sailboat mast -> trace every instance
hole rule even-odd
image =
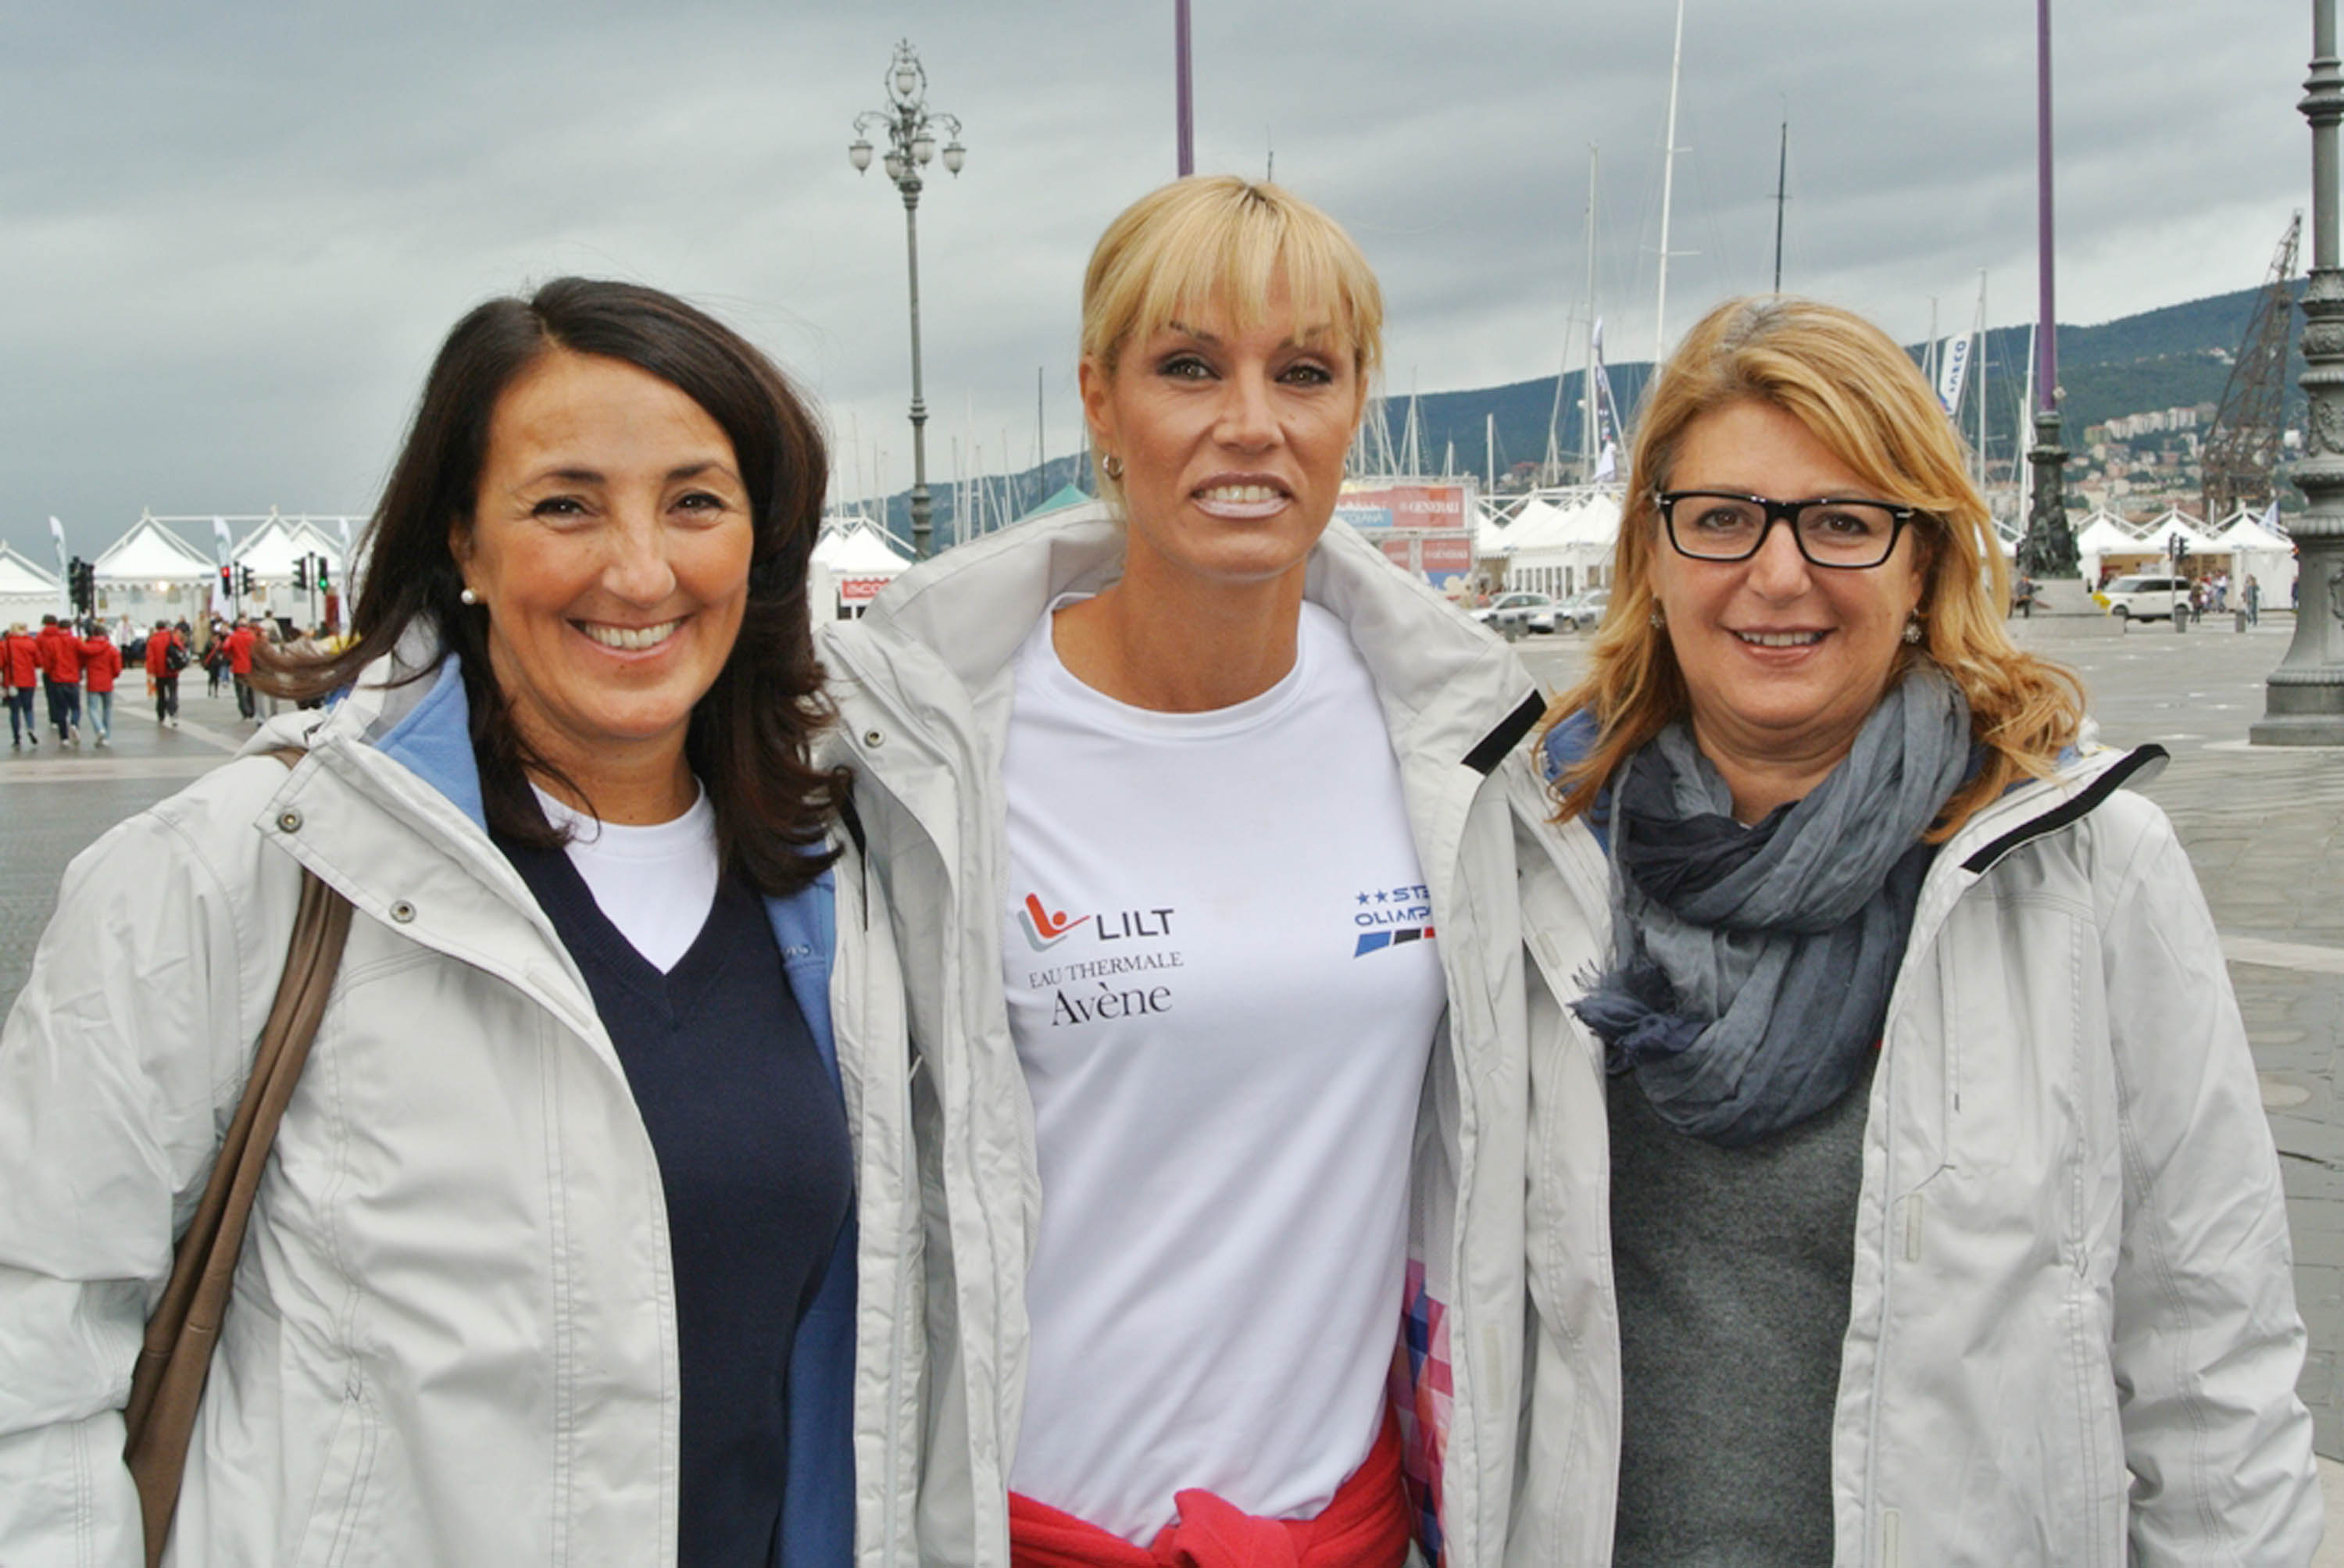
[[[1580,480],[1586,483],[1595,460],[1593,384],[1595,348],[1594,335],[1596,280],[1596,220],[1598,147],[1591,143],[1586,229],[1586,292],[1587,353],[1583,362],[1580,417]]]
[[[1988,430],[1986,413],[1986,398],[1988,384],[1987,346],[1989,342],[1986,312],[1986,270],[1981,268],[1978,302],[1976,315],[1977,463],[1977,485],[1984,491],[1986,481]]]
[[[2023,528],[2031,509],[2033,470],[2018,460],[2027,445],[2030,414],[2036,403],[2037,366],[2036,359],[2036,326],[2030,323],[2026,378],[2024,395],[2018,410],[2013,464],[2017,501],[2017,519]]]
[[[1495,461],[1494,411],[1485,414],[1485,463],[1489,495],[1494,496],[1497,492],[1497,478]]]
[[[1668,343],[1665,328],[1673,168],[1684,14],[1684,0],[1677,1],[1668,106],[1656,309],[1656,347],[1653,361],[1655,371],[1664,360]]]
[[[1782,272],[1784,216],[1787,196],[1787,117],[1782,122],[1779,160],[1773,273],[1773,292],[1779,296],[1782,291]]]

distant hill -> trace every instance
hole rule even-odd
[[[2086,428],[2122,415],[2221,400],[2259,290],[2246,289],[2143,312],[2096,326],[2058,328],[2065,439],[2073,447]],[[1569,460],[1578,453],[1581,373],[1565,374],[1558,414],[1555,376],[1489,388],[1421,394],[1416,400],[1421,467],[1437,475],[1452,462],[1456,471],[1482,472],[1491,415],[1499,472],[1544,458],[1552,417],[1559,450]],[[1989,460],[2006,460],[2017,438],[2030,330],[2019,325],[1989,330],[1983,359]],[[1079,459],[1059,458],[1041,468],[992,480],[991,513],[1016,515],[1071,481],[1089,489],[1089,477]],[[1633,415],[1651,371],[1650,362],[1633,361],[1608,368],[1615,396]],[[2288,422],[2302,418],[2300,348],[2291,340],[2286,394]],[[955,539],[951,485],[935,488],[937,547]],[[1381,408],[1396,452],[1404,438],[1409,400],[1390,397]],[[889,526],[903,539],[909,538],[908,491],[887,501]],[[1962,410],[1962,426],[1975,438],[1977,378],[1975,374]]]

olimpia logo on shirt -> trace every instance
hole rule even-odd
[[[1353,958],[1409,943],[1435,940],[1429,888],[1421,883],[1362,890],[1356,895],[1352,923],[1357,932]]]

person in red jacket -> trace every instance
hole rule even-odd
[[[57,731],[60,743],[79,744],[81,654],[79,639],[54,615],[45,615],[37,638],[50,720]]]
[[[89,717],[96,746],[109,746],[115,683],[125,665],[121,649],[113,642],[103,625],[97,623],[79,643]]]
[[[227,640],[229,661],[229,672],[232,676],[239,714],[248,720],[255,718],[255,695],[248,680],[252,667],[252,650],[258,637],[256,630],[244,617],[238,617]]]
[[[166,621],[157,620],[146,641],[144,663],[155,699],[157,723],[177,727],[179,675],[190,661],[187,641]]]
[[[33,712],[34,693],[38,682],[39,661],[35,640],[19,622],[0,635],[0,684],[5,686],[12,733],[12,749],[20,749],[27,741],[37,748],[39,728]]]

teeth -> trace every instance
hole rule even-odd
[[[587,636],[606,646],[625,651],[640,651],[658,645],[674,632],[681,623],[680,619],[656,625],[640,628],[630,628],[591,623],[579,623]]]
[[[1283,493],[1270,486],[1255,484],[1239,484],[1208,488],[1199,492],[1200,500],[1237,503],[1259,502],[1280,499]]]
[[[1809,645],[1821,641],[1823,633],[1819,632],[1765,633],[1740,632],[1734,633],[1743,642],[1763,647],[1783,648]]]

